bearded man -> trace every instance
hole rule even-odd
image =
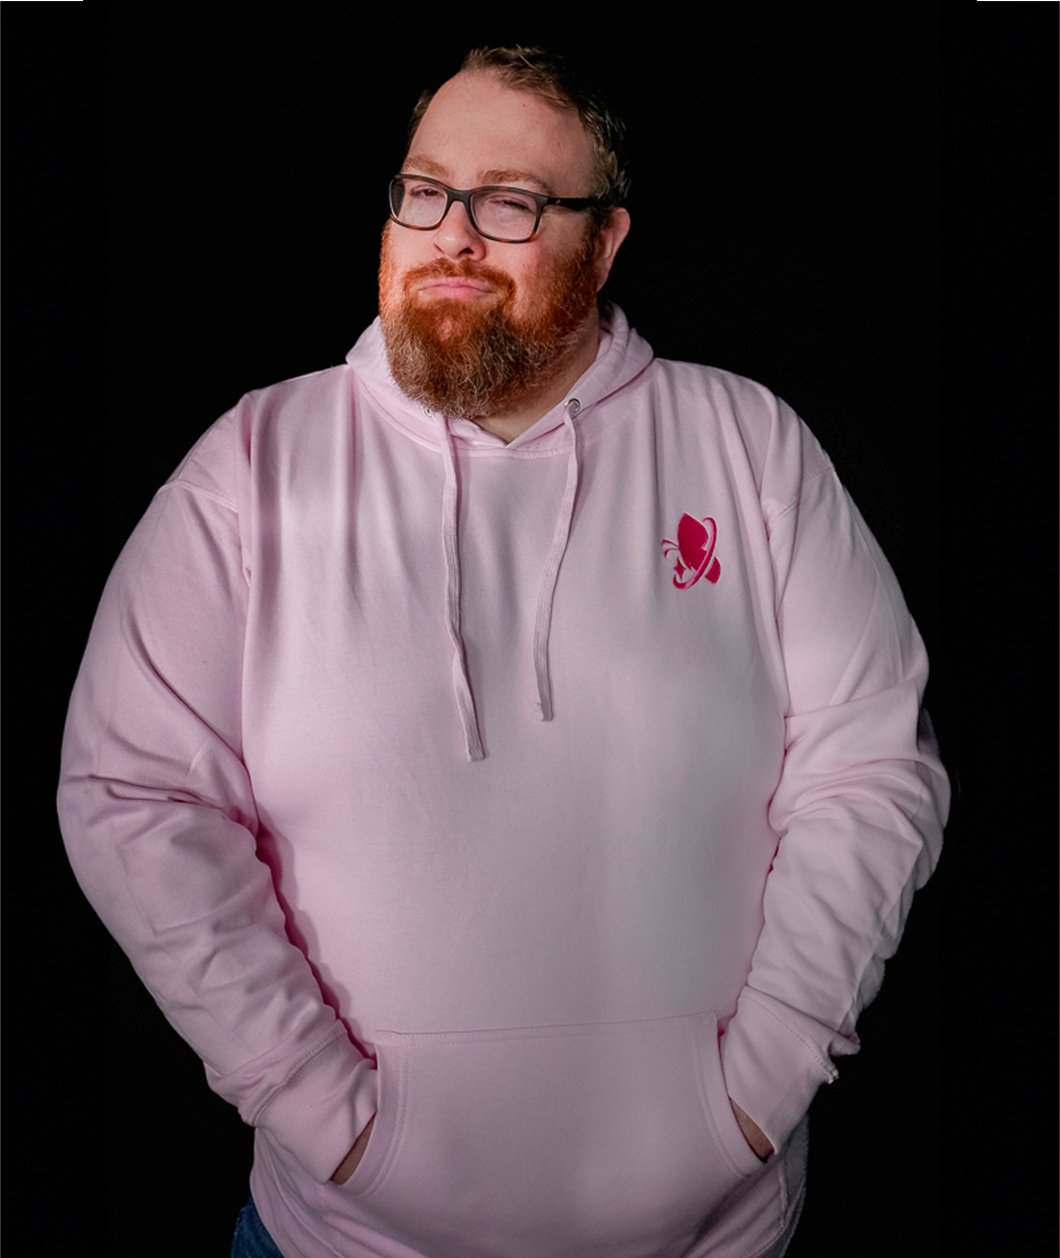
[[[759,385],[724,372],[660,359],[598,295],[629,228],[620,125],[603,103],[540,49],[479,50],[415,111],[408,153],[392,183],[380,268],[380,316],[340,366],[250,394],[209,430],[156,498],[108,583],[70,707],[59,805],[69,855],[84,889],[170,1019],[204,1059],[210,1084],[255,1128],[255,1163],[233,1253],[308,1258],[744,1258],[784,1253],[801,1209],[809,1101],[857,1044],[854,1026],[899,938],[912,895],[937,861],[948,788],[921,706],[928,664],[893,575],[813,437],[785,404]]]

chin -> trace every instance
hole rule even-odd
[[[596,321],[598,280],[595,265],[595,233],[587,232],[582,249],[535,277],[533,291],[518,290],[512,278],[489,267],[440,261],[398,273],[385,240],[380,270],[380,316],[391,371],[397,384],[410,398],[447,415],[476,419],[500,418],[559,378],[582,353]],[[426,295],[416,287],[432,275],[458,275],[463,273],[488,281],[498,290],[496,301]]]

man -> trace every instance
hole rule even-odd
[[[70,706],[59,805],[69,853],[83,887],[176,1028],[203,1057],[210,1082],[256,1129],[255,1164],[234,1252],[439,1258],[779,1256],[801,1209],[807,1106],[838,1056],[857,1050],[854,1026],[899,938],[911,896],[935,864],[948,791],[921,708],[927,660],[892,575],[816,442],[786,406],[758,385],[718,371],[656,359],[615,308],[601,313],[597,298],[629,228],[619,124],[546,53],[482,50],[417,109],[382,244],[379,317],[339,367],[251,394],[209,430],[157,497],[114,569]]]

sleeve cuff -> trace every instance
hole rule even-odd
[[[341,1032],[298,1069],[282,1089],[278,1090],[254,1120],[254,1125],[267,1128],[319,1183],[327,1183],[377,1110],[378,1088],[375,1064],[357,1051],[340,1025]]]
[[[856,1039],[839,1036],[833,1030],[767,996],[745,989],[722,1037],[720,1048],[723,1073],[728,1093],[764,1133],[777,1151],[782,1148],[808,1109],[820,1084],[833,1082],[838,1073],[829,1056],[856,1053],[858,1046]]]

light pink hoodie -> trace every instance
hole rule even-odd
[[[856,1051],[855,1017],[875,992],[911,902],[938,857],[948,786],[919,709],[928,663],[892,573],[814,438],[781,401],[745,378],[657,358],[614,310],[596,362],[561,404],[508,446],[463,419],[446,422],[406,400],[391,379],[376,324],[340,366],[250,394],[210,429],[153,501],[108,582],[70,708],[59,805],[76,876],[173,1024],[203,1058],[210,1084],[257,1129],[252,1191],[266,1225],[288,1258],[679,1258],[745,1258],[782,1249],[801,1205],[805,1110],[839,1055]],[[740,1135],[727,1093],[759,1124],[779,1152],[762,1165]],[[364,1161],[342,1188],[328,1180],[372,1115],[377,1118]]]

